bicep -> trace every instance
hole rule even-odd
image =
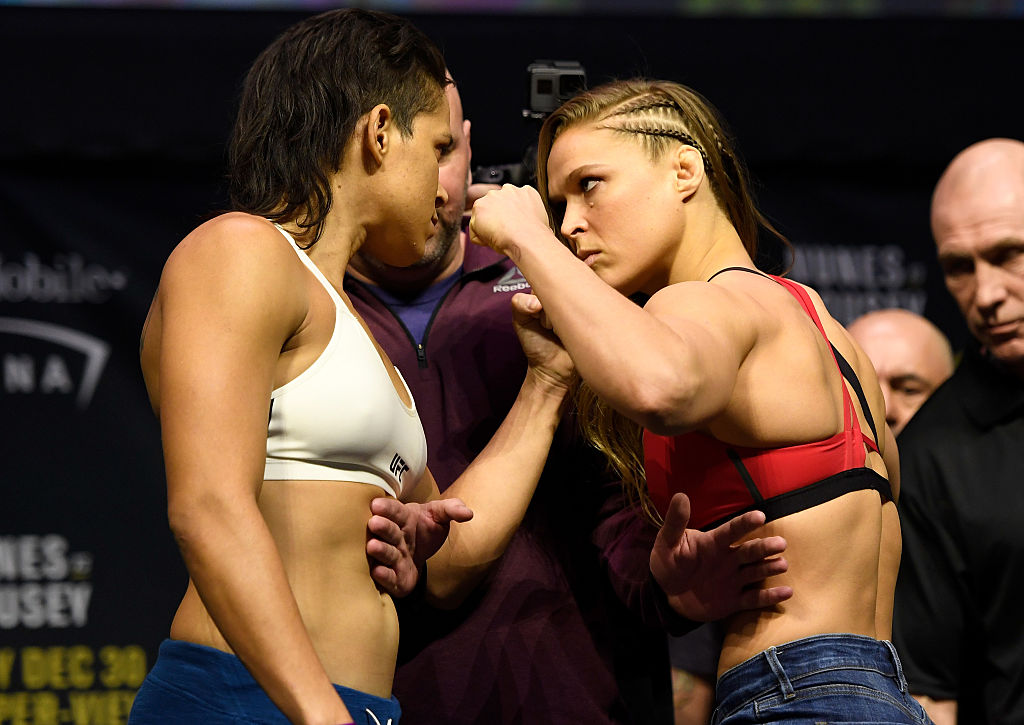
[[[644,308],[663,328],[669,353],[692,392],[692,403],[682,423],[684,429],[704,424],[725,410],[732,400],[741,370],[761,336],[759,327],[762,315],[740,296],[711,285],[698,283],[675,285],[654,295]]]

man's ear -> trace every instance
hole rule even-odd
[[[364,149],[370,158],[379,166],[390,149],[391,136],[395,130],[394,119],[389,107],[385,104],[377,104],[367,115],[367,120],[363,135],[363,141]]]
[[[702,155],[692,146],[684,144],[678,148],[673,159],[676,189],[681,193],[684,201],[688,200],[696,192],[706,175]]]

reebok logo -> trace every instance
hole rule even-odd
[[[517,267],[512,267],[493,287],[493,293],[499,293],[516,292],[530,289],[530,284],[523,276]]]

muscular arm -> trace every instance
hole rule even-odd
[[[640,308],[606,284],[556,239],[546,225],[539,197],[533,189],[507,187],[476,202],[470,232],[474,242],[486,244],[510,256],[533,286],[555,331],[569,351],[581,376],[611,405],[650,431],[670,435],[697,427],[724,409],[729,402],[741,363],[755,341],[753,333],[743,315],[728,314],[735,301],[725,290],[698,283],[674,285],[657,293],[644,308]]]
[[[288,270],[294,268],[293,252],[271,236],[277,233],[264,223],[234,214],[206,224],[178,246],[166,265],[159,292],[161,315],[159,408],[167,476],[169,521],[194,584],[217,628],[271,698],[294,723],[338,723],[351,719],[320,664],[299,613],[278,552],[256,503],[262,481],[268,408],[276,362],[283,343],[302,320],[303,312],[288,284]]]

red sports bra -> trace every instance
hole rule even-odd
[[[645,431],[643,436],[647,485],[653,503],[664,516],[672,494],[682,491],[691,499],[690,527],[708,530],[742,512],[756,509],[764,511],[769,521],[818,505],[852,491],[867,489],[877,490],[884,500],[892,500],[891,486],[885,478],[865,466],[864,446],[877,453],[877,432],[861,386],[851,366],[830,343],[833,358],[842,375],[856,392],[874,439],[863,434],[847,388],[842,384],[844,429],[825,440],[776,448],[755,448],[729,445],[699,431],[668,437]],[[824,329],[809,297],[801,286],[780,277],[763,275],[779,283],[796,298],[827,341]],[[753,269],[729,266],[712,276],[732,270],[761,274]]]

